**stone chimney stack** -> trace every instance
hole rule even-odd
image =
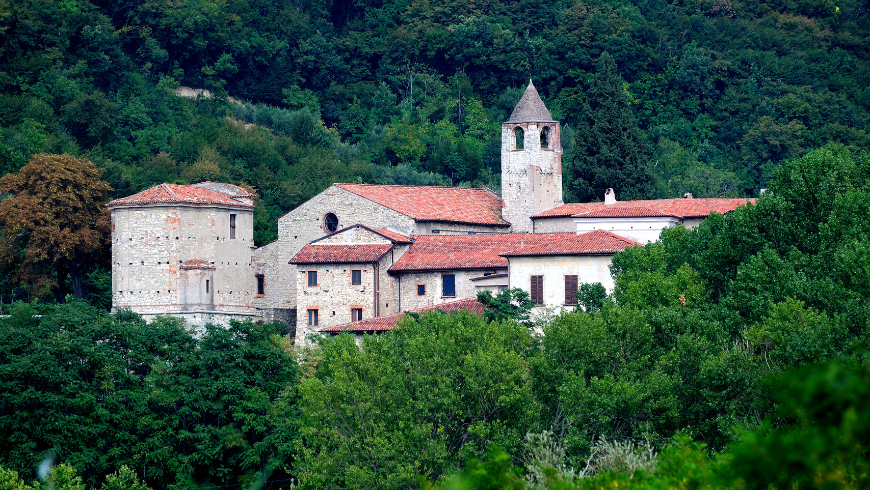
[[[604,200],[604,204],[607,205],[611,205],[616,203],[617,202],[615,194],[615,192],[613,188],[609,188],[605,191]]]

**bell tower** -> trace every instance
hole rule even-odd
[[[533,233],[531,216],[563,204],[560,129],[559,123],[555,121],[531,81],[507,122],[502,123],[502,154],[501,158],[502,180],[503,217],[512,224],[512,232]]]

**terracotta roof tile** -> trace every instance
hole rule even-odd
[[[231,207],[253,209],[254,205],[241,202],[226,195],[204,187],[170,184],[162,184],[130,196],[112,201],[107,204],[108,208],[116,207],[149,205],[156,204],[215,205]]]
[[[673,214],[657,210],[647,206],[623,205],[616,204],[607,206],[599,209],[575,215],[576,218],[599,218],[622,217],[666,217],[683,218]]]
[[[343,332],[381,332],[391,330],[396,328],[398,321],[405,316],[405,312],[395,314],[376,318],[366,319],[359,321],[331,327],[326,327],[319,330],[322,332],[336,333]],[[430,311],[437,310],[445,312],[465,310],[482,317],[486,306],[474,299],[462,299],[445,303],[409,310],[416,313],[424,313]]]
[[[537,214],[531,218],[570,217],[602,210],[611,210],[595,217],[638,217],[626,211],[617,211],[626,208],[648,208],[652,210],[681,218],[695,218],[706,217],[712,212],[725,214],[734,210],[741,205],[754,204],[755,198],[682,198],[678,199],[643,200],[631,201],[619,201],[614,204],[606,205],[602,202],[584,203],[571,203]]]
[[[199,260],[190,260],[185,263],[180,268],[184,270],[197,269],[215,269],[215,266],[209,264],[209,263]]]
[[[533,247],[550,247],[572,254],[591,254],[614,253],[636,243],[608,232],[597,231],[582,234],[572,233],[505,234],[455,235],[435,235],[419,236],[403,255],[389,270],[393,272],[425,270],[450,270],[507,268],[508,262],[503,254]],[[604,244],[598,244],[597,240],[605,240]]]
[[[411,238],[405,235],[385,229],[374,229],[373,231],[385,236],[390,239],[397,243],[411,243]]]
[[[419,221],[439,221],[472,224],[510,226],[502,217],[502,202],[495,193],[487,189],[447,187],[353,184],[334,184],[338,187],[370,200]]]
[[[255,198],[256,196],[252,194],[244,188],[232,184],[206,181],[192,185],[196,187],[206,188],[235,198]]]
[[[299,251],[289,262],[291,264],[321,264],[344,263],[369,263],[377,261],[387,253],[394,245],[391,244],[335,245],[320,245],[308,244]]]
[[[637,242],[617,235],[604,230],[594,230],[583,234],[559,234],[550,240],[517,248],[502,254],[504,257],[522,256],[582,255],[613,254],[623,251],[628,247],[642,245]]]

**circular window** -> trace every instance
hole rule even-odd
[[[333,213],[327,213],[324,217],[324,225],[326,230],[331,233],[336,231],[338,227],[338,217]]]

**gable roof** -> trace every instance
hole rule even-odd
[[[502,217],[502,200],[492,191],[485,188],[470,188],[421,186],[354,184],[334,184],[335,186],[379,204],[419,221],[434,221],[501,226],[511,226]]]
[[[602,230],[596,230],[586,233],[489,234],[469,235],[434,235],[418,236],[415,241],[394,265],[390,267],[389,272],[487,269],[508,268],[507,255],[512,252],[516,255],[522,255],[522,250],[534,250],[533,255],[592,255],[613,254],[638,243]]]
[[[374,229],[362,224],[356,223],[358,224],[351,225],[314,240],[309,243],[313,244],[325,240],[355,228],[362,228],[372,233],[395,243],[400,243],[404,244],[411,243],[413,240],[406,236],[399,233],[384,229]]]
[[[531,80],[525,90],[523,95],[513,110],[508,122],[555,122],[551,114],[540,97]]]
[[[393,244],[375,244],[325,245],[319,245],[307,244],[287,263],[292,264],[328,264],[351,263],[371,263],[379,260],[393,248]]]
[[[622,237],[605,230],[594,230],[581,234],[575,234],[571,237],[564,234],[559,234],[549,241],[531,244],[500,254],[506,257],[531,256],[579,255],[608,255],[620,252],[631,246],[637,246],[641,244],[633,240]]]
[[[387,238],[392,240],[397,243],[410,243],[412,242],[411,238],[405,235],[385,229],[374,229],[373,231]]]
[[[370,333],[387,331],[396,328],[398,321],[404,317],[407,312],[402,312],[386,316],[375,318],[366,319],[359,321],[331,327],[320,328],[320,331],[331,333],[348,332],[361,333],[370,332]],[[482,317],[485,310],[486,306],[474,299],[462,299],[445,303],[418,308],[409,311],[419,313],[423,313],[436,310],[446,312],[465,310]]]
[[[674,216],[682,219],[691,218],[700,218],[708,216],[712,211],[723,215],[734,210],[741,205],[751,204],[755,203],[755,198],[680,198],[674,199],[620,201],[606,206],[603,202],[581,203],[569,203],[532,216],[532,219],[562,217],[638,217],[649,216],[648,211],[642,210],[645,208],[662,214],[658,216]],[[598,213],[593,215],[587,213]]]
[[[637,205],[610,205],[599,209],[578,214],[573,217],[578,218],[601,218],[624,217],[668,217],[681,218],[681,216],[677,216],[673,214],[657,210],[647,206]]]
[[[212,206],[216,205],[230,207],[250,209],[254,208],[253,204],[243,202],[205,187],[201,187],[194,185],[180,185],[164,183],[124,198],[113,200],[106,205],[110,208],[165,204],[178,204],[200,206]],[[246,195],[241,197],[248,197],[247,192]]]

